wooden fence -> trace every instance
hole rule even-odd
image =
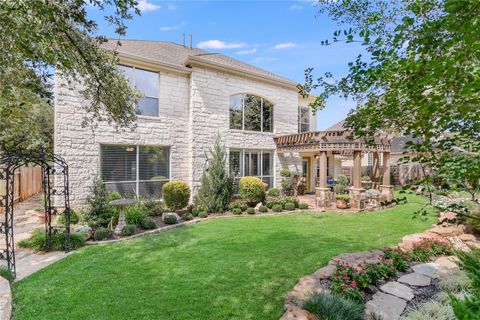
[[[23,166],[15,171],[14,184],[14,197],[15,203],[20,202],[25,200],[31,196],[39,193],[42,189],[42,172],[41,167],[37,166]],[[3,195],[5,194],[5,180],[0,180],[0,194]],[[3,212],[3,208],[0,208],[0,213]]]

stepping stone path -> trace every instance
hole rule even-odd
[[[400,283],[395,281],[395,282],[391,281],[393,282],[389,282],[384,285],[380,287],[380,290],[388,294],[390,294],[408,301],[412,300],[414,297],[413,290],[409,287]]]
[[[423,263],[421,264],[415,265],[411,267],[415,272],[429,277],[432,278],[438,278],[441,271],[441,267],[440,264],[436,263]]]
[[[431,281],[431,278],[426,276],[419,273],[412,273],[400,277],[398,280],[399,282],[414,286],[426,286],[430,285]]]
[[[392,295],[380,292],[378,292],[373,295],[373,299],[366,303],[366,307],[367,311],[371,314],[375,314],[380,316],[384,319],[389,319],[394,320],[398,319],[406,307],[407,301]]]

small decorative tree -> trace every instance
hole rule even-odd
[[[167,183],[162,187],[163,198],[167,207],[171,210],[174,211],[184,208],[188,205],[188,203],[190,196],[190,191],[189,187],[187,183],[182,181],[171,181]]]
[[[289,196],[293,194],[294,188],[291,179],[292,174],[290,170],[286,168],[283,168],[280,172],[280,174],[283,178],[283,180],[281,184],[282,188],[282,192],[283,191],[285,195]]]
[[[222,212],[227,209],[233,192],[233,177],[227,170],[227,163],[225,146],[221,144],[219,135],[217,136],[213,148],[209,152],[208,158],[210,159],[209,166],[203,173],[201,180],[201,185],[195,198],[195,204],[211,213]]]

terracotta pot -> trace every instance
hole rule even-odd
[[[339,209],[345,209],[349,208],[349,202],[345,200],[339,199],[337,199],[336,202],[336,207]]]

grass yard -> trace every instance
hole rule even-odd
[[[110,245],[87,247],[33,275],[13,284],[15,319],[170,319],[263,319],[277,319],[281,316],[284,297],[301,276],[311,273],[328,262],[332,257],[343,252],[354,252],[396,244],[404,235],[424,230],[433,222],[433,215],[427,220],[412,219],[412,212],[424,202],[423,198],[410,196],[410,203],[382,211],[363,214],[337,214],[333,213],[231,218],[214,220],[152,236],[145,237]]]

